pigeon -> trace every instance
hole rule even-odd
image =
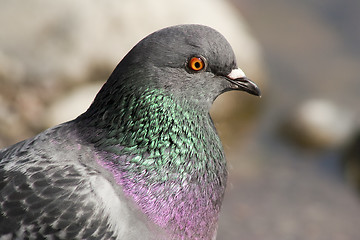
[[[34,137],[23,141],[0,151],[0,239],[157,239],[215,239],[218,219],[226,185],[227,171],[223,148],[209,113],[209,109],[216,97],[227,91],[237,90],[260,96],[260,90],[237,66],[233,50],[228,42],[218,31],[203,25],[187,24],[164,28],[149,35],[132,48],[120,62],[98,93],[87,111],[73,120],[48,129]]]

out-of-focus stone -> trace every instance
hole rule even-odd
[[[352,114],[344,108],[340,108],[330,101],[322,99],[312,99],[314,100],[309,100],[301,104],[292,114],[286,121],[282,129],[288,137],[304,146],[315,148],[331,148],[343,146],[352,135],[355,128],[355,122]]]

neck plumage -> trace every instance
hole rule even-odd
[[[227,175],[226,164],[221,144],[209,115],[206,111],[184,101],[178,101],[157,91],[145,90],[141,95],[125,94],[116,100],[116,105],[112,102],[113,109],[107,105],[106,110],[91,114],[91,108],[83,115],[83,120],[91,120],[92,125],[96,125],[97,132],[92,135],[91,141],[100,152],[99,164],[110,171],[127,196],[131,198],[150,219],[175,237],[182,239],[211,239],[216,231],[218,216],[225,188]]]

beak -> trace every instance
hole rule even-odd
[[[233,69],[226,77],[226,78],[231,84],[230,89],[233,90],[237,90],[244,91],[250,94],[257,96],[261,96],[261,92],[257,85],[249,79],[248,79],[243,71],[239,68],[235,69]]]

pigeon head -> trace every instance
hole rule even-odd
[[[173,96],[179,99],[190,101],[194,104],[204,107],[208,110],[217,96],[226,91],[233,90],[242,90],[254,95],[260,95],[260,90],[254,83],[247,78],[242,70],[237,67],[235,56],[233,51],[227,40],[218,32],[212,28],[200,25],[179,25],[162,29],[151,34],[139,42],[124,58],[119,64],[105,86],[109,91],[114,92],[114,89],[136,91],[147,89],[157,89]]]

